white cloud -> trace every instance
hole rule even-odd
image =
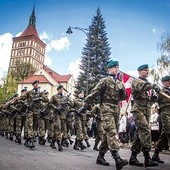
[[[45,30],[43,33],[40,33],[40,39],[43,40],[49,40],[50,38],[48,34],[47,34]]]
[[[46,55],[45,58],[44,64],[48,66],[51,66],[52,64],[52,59]]]
[[[70,45],[69,39],[66,37],[62,37],[62,38],[54,40],[52,40],[50,44],[51,48],[54,48],[52,49],[60,51],[63,50],[68,50]]]
[[[127,71],[127,74],[135,78],[138,78],[139,74],[138,76],[138,71],[134,70],[129,70],[131,71]]]
[[[156,34],[157,32],[158,31],[154,28],[153,27],[152,32]]]
[[[46,47],[45,52],[46,50],[46,53],[50,52],[52,49],[49,43],[48,45],[47,43]]]
[[[70,63],[68,69],[69,73],[72,74],[75,79],[77,79],[78,76],[80,71],[79,66],[81,62],[81,59],[80,58],[75,61]]]
[[[23,32],[20,32],[16,34],[15,37],[19,37],[22,33]]]
[[[9,63],[11,50],[12,45],[12,41],[13,35],[10,33],[6,33],[1,35],[0,36],[0,54],[1,58],[0,71],[0,77],[2,78],[4,76],[5,72],[9,71],[8,70]]]

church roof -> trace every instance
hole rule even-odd
[[[37,33],[36,26],[36,22],[35,11],[35,7],[34,5],[32,13],[29,19],[29,23],[27,27],[24,32],[19,36],[21,37],[22,36],[26,36],[33,35],[37,37],[38,38],[39,38],[38,31]]]

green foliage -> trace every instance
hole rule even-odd
[[[31,72],[34,71],[35,71],[35,70],[31,64],[26,62],[22,62],[22,61],[18,59],[15,63],[15,65],[16,69],[11,72],[12,76],[15,77],[16,80],[19,81],[23,80],[28,77]]]
[[[166,32],[162,34],[160,42],[158,44],[158,50],[162,51],[161,52],[161,56],[162,57],[158,58],[156,67],[151,70],[151,75],[153,78],[154,83],[160,84],[159,83],[160,79],[164,76],[166,75],[170,75],[170,35]]]
[[[78,77],[76,88],[76,91],[83,90],[84,90],[86,94],[90,93],[92,89],[99,80],[98,75],[101,74],[105,74],[107,70],[106,66],[110,58],[109,57],[111,53],[108,41],[107,34],[105,30],[105,22],[102,16],[101,12],[99,8],[97,8],[97,10],[96,14],[92,19],[92,23],[89,27],[89,30],[87,38],[87,42],[84,47],[82,53],[80,68],[80,73]]]

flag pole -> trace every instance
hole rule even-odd
[[[139,80],[143,82],[145,82],[143,80],[135,78],[135,77],[128,74],[122,71],[120,71],[120,72],[129,76],[133,78],[134,79]],[[170,100],[170,96],[165,93],[161,91],[159,93]]]

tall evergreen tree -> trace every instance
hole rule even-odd
[[[80,69],[81,70],[77,80],[77,84],[76,87],[77,91],[80,90],[84,90],[86,93],[86,95],[90,93],[92,89],[99,80],[99,76],[97,75],[104,74],[107,72],[106,66],[110,58],[109,57],[111,53],[108,41],[107,34],[105,30],[105,22],[101,13],[101,12],[100,8],[97,8],[97,10],[96,14],[92,19],[92,23],[90,27],[89,25],[89,31],[87,35],[87,41],[84,48],[83,48],[81,60]]]

